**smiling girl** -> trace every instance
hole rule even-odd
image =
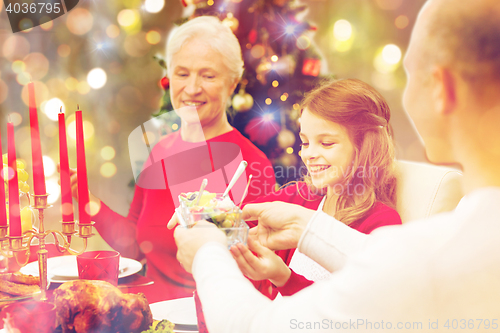
[[[302,141],[301,156],[308,172],[303,182],[298,182],[260,199],[254,202],[281,201],[298,204],[310,209],[321,210],[349,226],[364,233],[369,233],[380,226],[401,224],[401,219],[394,208],[396,204],[396,179],[394,173],[394,150],[390,126],[390,110],[384,98],[374,89],[364,82],[353,79],[328,81],[308,94],[302,102],[302,108],[300,137]],[[269,284],[261,283],[258,287],[264,294],[274,297],[278,291],[283,295],[291,295],[316,281],[327,278],[330,273],[297,250],[278,251],[276,254],[250,237],[248,244],[249,249],[240,244],[232,247],[231,251],[241,270],[246,276],[255,281],[268,280],[274,285],[270,295]]]

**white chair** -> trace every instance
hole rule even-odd
[[[434,214],[453,210],[463,196],[461,184],[462,175],[458,170],[445,167],[435,166],[430,164],[405,161],[397,161],[396,168],[396,172],[398,181],[397,190],[397,210],[401,217],[403,223],[410,221],[429,217]]]

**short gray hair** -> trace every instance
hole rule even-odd
[[[240,45],[238,40],[229,27],[225,26],[219,19],[213,16],[201,16],[190,20],[173,30],[170,35],[167,43],[166,52],[167,74],[169,77],[172,69],[171,66],[173,55],[179,51],[185,43],[196,38],[201,38],[209,43],[212,49],[220,53],[233,78],[239,81],[242,76],[244,68],[244,64]]]
[[[435,2],[435,8],[429,19],[427,27],[427,42],[424,59],[433,59],[432,63],[447,66],[452,66],[460,72],[464,79],[480,84],[493,81],[500,82],[500,24],[500,2],[496,0],[471,0],[467,1],[445,0],[430,0]]]

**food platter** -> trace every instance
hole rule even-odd
[[[151,311],[155,320],[159,320],[166,319],[175,324],[174,331],[179,333],[188,332],[192,333],[197,331],[197,319],[195,303],[193,296],[184,298],[169,300],[150,304]]]

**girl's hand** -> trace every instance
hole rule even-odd
[[[280,287],[284,285],[288,280],[291,274],[290,270],[280,257],[275,254],[274,252],[260,244],[260,243],[255,237],[248,237],[248,248],[242,244],[233,245],[230,250],[240,269],[244,275],[253,280],[270,280],[275,286]],[[252,253],[251,251],[255,252],[257,256]]]

